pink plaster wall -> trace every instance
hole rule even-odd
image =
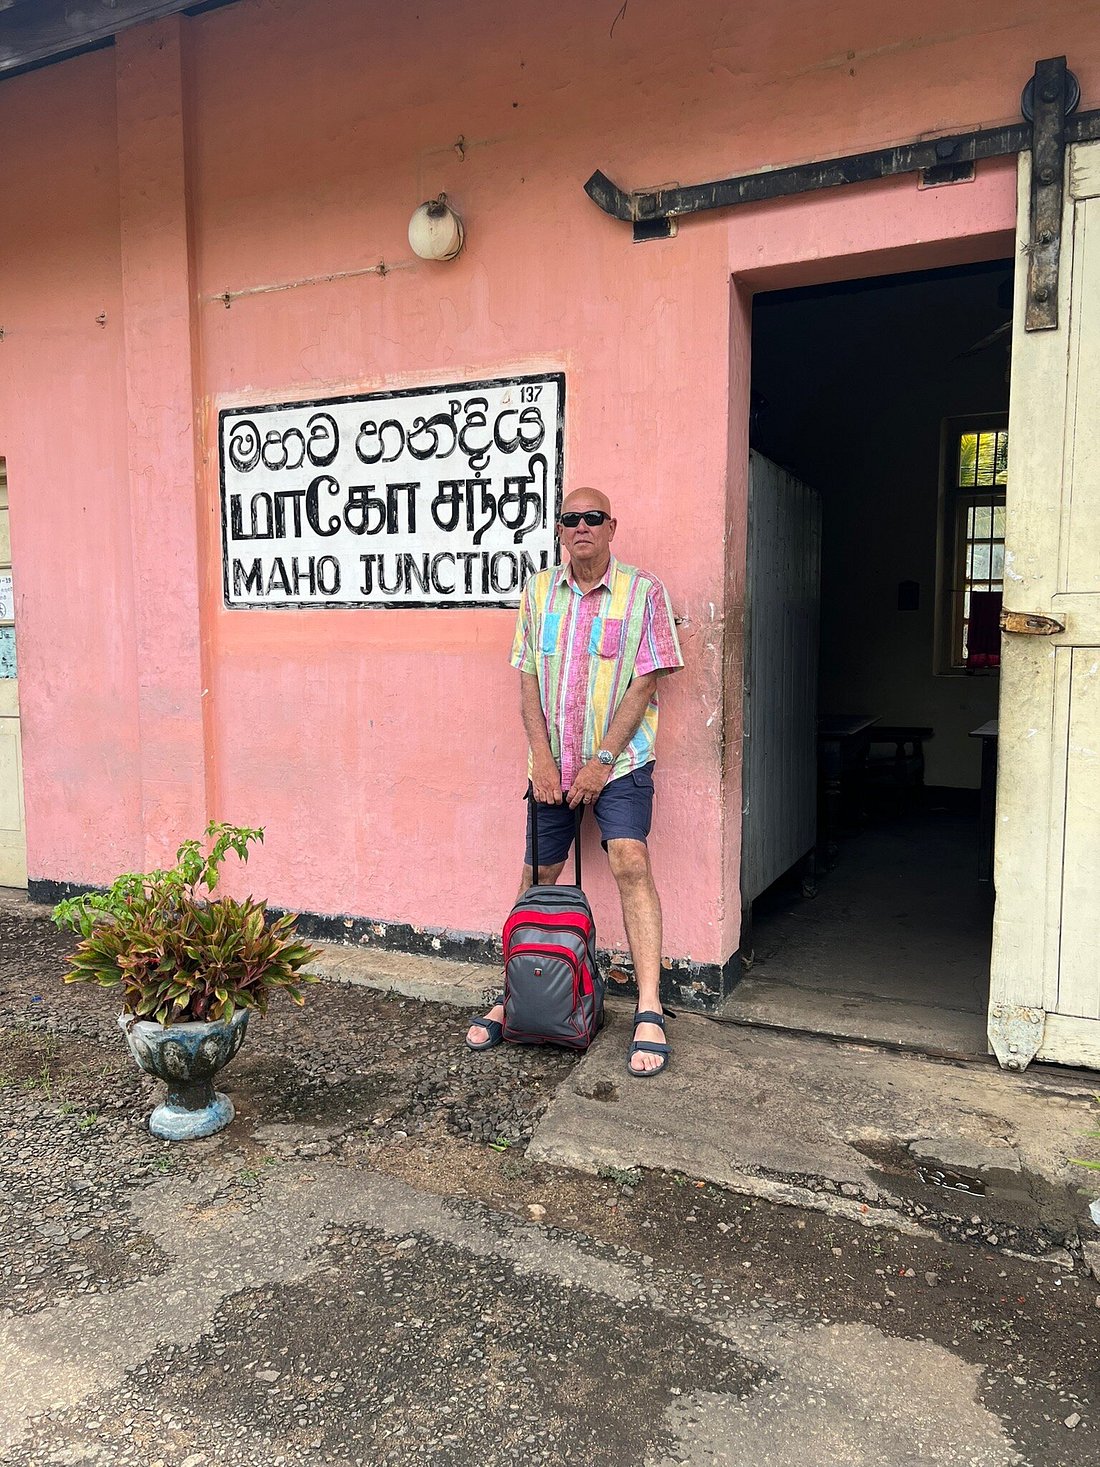
[[[144,868],[171,862],[182,831],[198,832],[207,824],[207,710],[199,608],[201,546],[198,533],[199,483],[195,402],[201,391],[198,366],[199,335],[194,296],[182,35],[179,24],[131,29],[118,38],[116,57],[121,255],[130,517],[135,573],[134,596],[141,779],[140,794]]]
[[[1001,254],[1013,222],[1012,165],[983,165],[976,183],[921,193],[906,179],[683,222],[677,239],[641,246],[587,201],[580,186],[597,165],[626,188],[686,182],[1013,118],[1035,59],[1066,50],[1090,105],[1100,101],[1100,45],[1090,3],[927,5],[906,15],[872,3],[703,3],[677,9],[634,0],[609,36],[617,5],[575,0],[539,7],[432,0],[411,7],[326,0],[245,0],[218,12],[138,29],[118,48],[0,86],[6,217],[0,228],[1,278],[27,343],[0,342],[1,418],[10,457],[25,690],[32,875],[96,881],[123,848],[140,853],[143,818],[167,827],[197,808],[269,829],[249,882],[281,904],[475,932],[496,930],[517,876],[522,748],[507,612],[226,612],[220,604],[215,426],[218,407],[561,366],[567,372],[566,484],[597,483],[613,495],[620,518],[619,553],[660,573],[672,590],[689,666],[664,693],[654,848],[670,955],[720,962],[736,947],[739,831],[740,641],[749,306],[752,289]],[[166,449],[166,576],[175,578],[159,632],[156,594],[139,599],[135,628],[125,542],[137,432],[120,374],[136,361],[113,320],[74,339],[61,374],[49,322],[102,292],[93,259],[119,296],[150,266],[170,282],[170,328],[142,380],[177,429]],[[125,105],[126,67],[163,44],[180,47],[179,117],[158,143],[177,183],[176,216],[190,232],[190,340],[180,343],[179,242],[149,240],[150,258],[119,252],[118,158],[133,160],[147,118]],[[450,267],[415,261],[404,234],[413,207],[444,188],[468,222],[468,251]],[[203,794],[189,763],[170,800],[149,802],[157,780],[134,766],[136,708],[162,766],[182,723],[188,761],[201,741]],[[96,557],[61,513],[75,478],[96,484]],[[96,418],[83,459],[45,431],[59,401]],[[102,745],[110,749],[119,827],[108,849],[90,837],[105,784]],[[602,872],[591,881],[605,941],[621,941],[614,895]],[[85,649],[57,693],[55,644],[75,627]],[[194,383],[200,436],[192,486],[187,480],[186,381]],[[46,155],[73,178],[78,209],[64,209],[41,164]],[[134,649],[140,634],[169,659],[149,686]],[[386,260],[390,273],[295,284]],[[109,634],[94,613],[106,597],[121,606]],[[276,284],[290,287],[222,303],[223,292]],[[113,715],[100,733],[85,715],[107,703]],[[27,200],[34,228],[11,227]]]
[[[0,328],[0,454],[8,460],[27,827],[31,873],[105,881],[140,853],[140,755],[136,715],[137,670],[129,516],[114,56],[104,51],[0,85],[0,133],[10,140],[0,151]]]
[[[457,380],[546,366],[567,372],[567,481],[597,483],[611,492],[620,517],[619,554],[657,570],[670,586],[691,668],[665,687],[654,857],[667,903],[669,951],[717,959],[716,894],[721,886],[718,739],[714,674],[694,653],[709,604],[720,605],[724,565],[715,525],[723,496],[727,399],[724,373],[695,370],[696,360],[723,361],[727,332],[724,245],[718,233],[701,234],[679,251],[639,251],[588,204],[577,185],[597,163],[587,128],[570,141],[557,137],[563,118],[594,104],[597,129],[615,112],[614,97],[599,97],[587,39],[561,40],[557,24],[494,12],[494,40],[457,7],[431,6],[413,15],[309,6],[269,13],[257,39],[246,12],[224,12],[195,49],[196,165],[193,172],[209,432],[220,404],[370,387]],[[213,652],[219,807],[264,819],[270,831],[260,867],[274,897],[309,907],[482,932],[497,929],[517,883],[522,835],[523,744],[516,677],[507,664],[514,614],[398,612],[237,615],[221,610],[217,565],[211,564],[207,590]],[[469,249],[452,267],[433,267],[411,258],[405,234],[413,207],[444,188],[470,222]],[[369,265],[385,258],[393,273],[238,300],[226,311],[222,292]],[[349,53],[391,57],[372,79],[370,110],[349,86],[318,87],[318,77],[345,75]],[[603,939],[621,940],[616,901],[594,841],[588,842]],[[457,90],[417,84],[426,39],[454,61]],[[243,83],[234,59],[249,33],[255,70]],[[451,146],[461,133],[468,141],[464,162]],[[305,47],[314,59],[306,70],[295,61]]]

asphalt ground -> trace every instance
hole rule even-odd
[[[1096,1402],[1100,1356],[1100,1284],[1085,1270],[1007,1257],[986,1245],[903,1236],[818,1212],[748,1198],[685,1174],[632,1169],[597,1175],[529,1160],[528,1139],[577,1062],[567,1053],[507,1048],[473,1057],[460,1046],[466,1015],[454,1009],[342,986],[313,990],[306,1011],[273,1006],[222,1078],[239,1115],[222,1135],[183,1146],[155,1141],[144,1126],[159,1087],[135,1068],[118,1034],[110,996],[59,985],[66,942],[32,909],[5,902],[0,917],[0,1462],[203,1467],[332,1464],[681,1464],[1010,1464],[1081,1467],[1097,1461]]]

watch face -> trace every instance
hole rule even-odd
[[[608,751],[598,751],[597,757],[600,763],[606,766],[611,766],[614,762],[614,756]]]

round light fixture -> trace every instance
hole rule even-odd
[[[448,204],[445,193],[441,193],[436,199],[423,203],[414,213],[409,223],[408,238],[413,252],[422,259],[438,261],[452,261],[461,251],[464,244],[464,228],[461,220]]]

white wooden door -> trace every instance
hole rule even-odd
[[[820,590],[821,508],[819,494],[755,451],[750,456],[744,671],[743,818],[741,862],[741,899],[743,908],[814,848],[817,830],[816,729]]]
[[[1023,325],[1027,259],[1018,251],[1009,433],[1009,478],[1004,609],[1051,618],[1065,628],[1051,635],[1003,634],[995,865],[996,905],[989,1019],[990,1044],[1003,1065],[1020,1069],[1032,1058],[1100,1069],[1100,412],[1100,142],[1068,149],[1061,253],[1058,330],[1027,333]],[[1030,154],[1020,155],[1018,239],[1028,240]]]
[[[27,881],[26,851],[14,618],[14,593],[11,558],[6,472],[0,462],[0,886],[26,887]]]

